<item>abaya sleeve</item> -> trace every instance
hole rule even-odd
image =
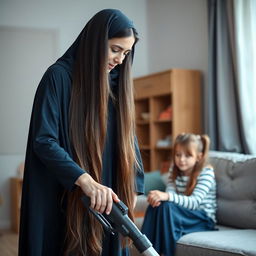
[[[37,90],[33,108],[31,128],[32,144],[33,150],[37,156],[46,167],[65,188],[72,189],[77,178],[85,172],[72,158],[71,155],[70,145],[68,133],[68,112],[70,92],[70,75],[60,66],[54,65],[48,69],[42,79]]]

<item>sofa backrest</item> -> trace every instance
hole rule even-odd
[[[218,224],[230,226],[238,228],[251,228],[256,229],[256,156],[233,153],[210,151],[210,163],[214,166],[215,170],[217,185],[217,220]]]

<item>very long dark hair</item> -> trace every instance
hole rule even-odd
[[[107,124],[108,102],[109,98],[113,96],[109,82],[109,74],[107,73],[108,63],[108,42],[109,36],[104,26],[97,26],[97,31],[93,25],[89,23],[87,33],[90,33],[90,40],[86,40],[85,35],[81,35],[80,43],[75,64],[70,105],[70,136],[72,144],[75,161],[84,169],[88,171],[95,181],[101,183],[102,167],[103,167],[102,158],[106,136]],[[133,86],[131,76],[132,53],[126,57],[121,65],[117,67],[119,69],[118,92],[114,99],[117,112],[117,151],[117,177],[118,181],[116,191],[115,191],[121,200],[127,205],[129,209],[133,208],[134,192],[134,167],[136,164],[134,141],[135,135]],[[71,255],[81,256],[88,255],[93,256],[100,255],[102,246],[102,236],[103,232],[101,226],[89,212],[86,212],[81,202],[82,191],[77,187],[75,191],[70,193],[68,198],[67,217],[67,242],[66,255]],[[137,31],[133,28],[129,28],[118,32],[111,37],[121,37],[134,36],[137,42]],[[132,211],[129,210],[129,216],[133,219]]]

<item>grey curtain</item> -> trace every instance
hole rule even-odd
[[[234,152],[239,152],[250,153],[245,142],[245,138],[242,127],[242,123],[239,97],[238,92],[236,61],[234,33],[233,10],[233,0],[208,0],[209,34],[209,69],[208,80],[206,120],[206,131],[210,136],[212,143],[211,148],[215,150]]]

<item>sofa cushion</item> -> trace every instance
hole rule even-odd
[[[231,153],[217,152],[211,152],[210,157],[210,162],[214,167],[216,172],[217,188],[217,203],[218,207],[217,212],[217,220],[218,224],[231,226],[238,228],[251,228],[256,229],[256,160],[255,156]]]
[[[146,196],[148,194],[150,190],[156,190],[165,191],[165,188],[166,186],[161,175],[160,171],[154,171],[150,172],[146,172],[144,175],[145,193]]]
[[[177,244],[176,252],[175,256],[196,256],[194,255],[201,256],[205,255],[210,256],[218,256],[241,255],[246,255],[251,256],[256,255],[256,230],[243,230],[233,229],[231,230],[210,231],[204,232],[197,232],[191,233],[180,238]]]

